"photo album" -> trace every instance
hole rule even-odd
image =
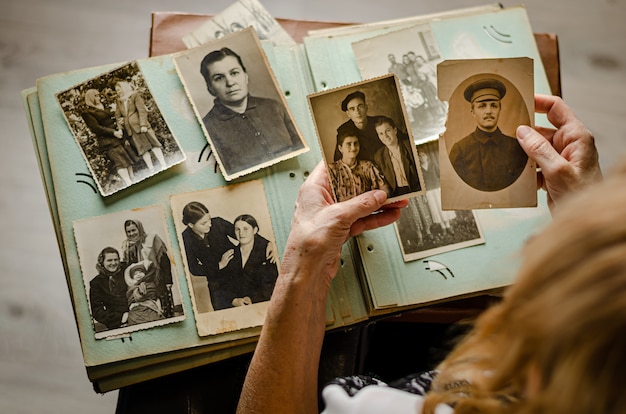
[[[153,12],[149,57],[45,76],[21,94],[65,271],[88,378],[100,393],[254,351],[279,271],[299,187],[320,162],[326,169],[336,203],[373,189],[387,191],[389,201],[409,200],[396,224],[364,233],[344,244],[338,276],[332,281],[325,322],[329,331],[457,299],[496,292],[510,284],[517,266],[519,247],[551,218],[544,198],[536,192],[536,164],[524,154],[514,137],[517,124],[546,125],[547,120],[534,114],[533,94],[557,91],[554,74],[556,43],[543,43],[541,35],[534,34],[523,6],[506,8],[496,4],[381,22],[356,24],[281,19],[272,17],[257,0],[240,0],[218,15]],[[471,148],[489,140],[488,150]]]

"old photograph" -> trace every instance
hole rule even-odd
[[[254,180],[243,183],[171,196],[171,206],[192,297],[199,335],[209,335],[224,329],[222,321],[229,320],[230,330],[238,330],[262,325],[267,304],[271,296],[278,273],[279,257],[262,181]]]
[[[137,331],[183,320],[185,318],[177,276],[171,257],[172,248],[167,235],[164,210],[161,206],[151,206],[73,222],[74,233],[93,326],[96,339]]]
[[[400,94],[397,77],[391,74],[307,96],[312,113],[323,157],[325,161],[336,201],[343,201],[370,190],[378,189],[386,191],[391,202],[416,196],[425,192],[411,131],[406,122],[406,114]]]
[[[93,178],[103,196],[107,196],[119,191],[184,161],[185,156],[177,140],[172,134],[151,93],[137,62],[132,62],[55,95],[62,109],[66,120],[85,158]]]
[[[239,31],[250,26],[254,28],[258,35],[259,39],[272,41],[275,45],[285,45],[289,46],[297,44],[282,26],[271,15],[258,0],[238,0],[221,12],[209,19],[204,23],[183,37],[182,41],[189,49]]]
[[[482,232],[473,210],[442,210],[439,176],[439,155],[438,142],[432,141],[418,146],[417,149],[427,194],[410,199],[409,206],[402,210],[400,219],[394,225],[402,253],[403,259],[407,262],[442,253],[484,243]]]
[[[285,97],[278,84],[266,58],[254,29],[248,28],[203,45],[181,53],[174,58],[177,70],[198,119],[201,124],[226,180],[231,180],[308,151],[307,146],[286,103]]]
[[[401,91],[406,109],[408,119],[416,144],[427,142],[437,139],[444,130],[447,111],[447,104],[438,99],[437,90],[437,65],[441,60],[437,45],[429,26],[426,24],[393,31],[389,33],[376,36],[352,43],[352,47],[362,79],[366,79],[390,73],[394,73],[399,78]]]
[[[533,60],[526,58],[445,61],[439,65],[439,91],[441,100],[449,100],[449,114],[445,132],[440,140],[440,154],[442,203],[444,209],[509,208],[518,207],[531,207],[537,205],[536,179],[536,166],[523,150],[514,135],[518,125],[534,125],[534,99]]]

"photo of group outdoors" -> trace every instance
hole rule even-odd
[[[253,28],[247,28],[208,43],[178,54],[174,59],[177,70],[193,108],[224,176],[228,181],[306,152],[308,148],[286,103],[285,97],[277,82]]]
[[[439,155],[438,142],[434,141],[419,145],[417,149],[427,194],[410,199],[408,207],[402,210],[400,219],[393,224],[399,241],[404,261],[411,261],[457,249],[484,243],[483,235],[473,210],[441,210],[441,195],[439,179]]]
[[[445,129],[445,124],[447,112],[447,103],[438,99],[437,88],[437,64],[442,61],[436,42],[428,25],[420,25],[391,32],[356,42],[352,46],[362,79],[367,79],[393,72],[398,77],[408,119],[416,144],[436,140]]]
[[[263,323],[266,306],[271,296],[278,273],[279,257],[269,211],[262,181],[254,180],[247,182],[171,196],[170,202],[190,288],[199,335],[210,335],[217,329],[223,330],[223,320],[230,320],[229,329],[236,330],[259,326]]]
[[[411,132],[407,125],[404,108],[400,95],[397,79],[393,74],[380,77],[314,94],[308,96],[309,103],[323,156],[329,173],[330,182],[336,201],[343,201],[370,190],[379,189],[387,192],[390,202],[413,197],[425,192],[424,185]]]
[[[94,180],[103,196],[110,195],[171,167],[185,160],[185,156],[177,140],[172,134],[150,91],[143,75],[136,62],[132,62],[82,83],[56,95],[70,129],[80,148]]]
[[[185,318],[178,281],[171,257],[172,250],[167,233],[163,208],[159,206],[151,206],[73,222],[74,233],[80,260],[80,265],[96,339],[132,332],[179,321]]]
[[[440,149],[442,204],[444,209],[503,208],[532,207],[537,206],[536,178],[536,167],[534,161],[527,156],[515,137],[516,128],[520,125],[534,126],[534,79],[532,58],[512,58],[506,59],[455,60],[442,62],[439,66],[439,95],[449,100],[449,114],[446,130],[440,140]]]

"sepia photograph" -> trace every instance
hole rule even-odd
[[[537,206],[536,177],[536,165],[523,151],[515,136],[518,125],[534,126],[534,97],[533,60],[528,58],[511,58],[507,59],[493,59],[446,61],[439,65],[439,97],[449,101],[449,114],[445,132],[440,139],[441,188],[443,209],[466,209],[532,207]]]
[[[254,180],[243,183],[194,192],[172,195],[170,199],[173,216],[192,297],[199,335],[209,335],[224,329],[224,320],[229,321],[230,331],[259,326],[263,323],[264,315],[278,275],[279,257],[269,211],[262,181]]]
[[[400,94],[397,77],[392,74],[309,95],[308,99],[324,160],[329,174],[330,182],[336,201],[344,201],[370,190],[380,189],[386,192],[391,202],[416,196],[425,192],[413,138],[406,121],[406,114]]]
[[[171,244],[167,235],[164,210],[161,206],[150,206],[73,222],[74,233],[93,326],[96,340],[185,320],[185,318],[177,276],[171,257]]]
[[[447,104],[439,100],[437,93],[437,65],[441,60],[436,42],[428,24],[397,30],[352,43],[352,47],[362,79],[366,79],[390,73],[395,73],[400,82],[400,87],[406,110],[408,119],[416,145],[438,139],[440,133],[444,132],[447,112]]]
[[[151,93],[137,62],[131,62],[121,67],[57,94],[56,98],[62,108],[66,120],[84,156],[93,178],[103,196],[107,196],[117,192],[184,161],[185,156],[177,140],[171,132]]]
[[[408,208],[402,209],[400,219],[393,224],[398,238],[404,262],[412,261],[454,250],[485,243],[477,218],[472,210],[442,210],[439,176],[439,144],[435,140],[418,146],[417,150],[424,179],[426,194],[410,199]]]
[[[199,121],[212,148],[224,177],[228,181],[306,152],[308,148],[286,103],[285,97],[274,76],[254,29],[247,28],[214,41],[180,53],[174,59],[177,70]]]

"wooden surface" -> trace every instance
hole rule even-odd
[[[185,2],[158,0],[89,2],[82,0],[3,0],[0,30],[0,127],[3,149],[0,153],[0,179],[2,192],[0,209],[0,413],[111,413],[115,411],[117,392],[100,395],[93,392],[85,373],[65,280],[19,94],[21,90],[34,85],[38,77],[75,69],[147,57],[151,12],[156,10],[216,14],[231,3],[225,0],[189,0]],[[596,137],[603,167],[608,170],[626,150],[626,133],[622,123],[626,116],[626,27],[626,0],[552,0],[530,0],[525,2],[534,32],[558,33],[560,47],[563,96]],[[453,0],[438,2],[422,0],[390,0],[378,2],[344,1],[267,0],[262,2],[274,17],[345,22],[354,21],[370,22],[481,4],[486,2]],[[502,1],[505,6],[518,5],[516,1]]]

